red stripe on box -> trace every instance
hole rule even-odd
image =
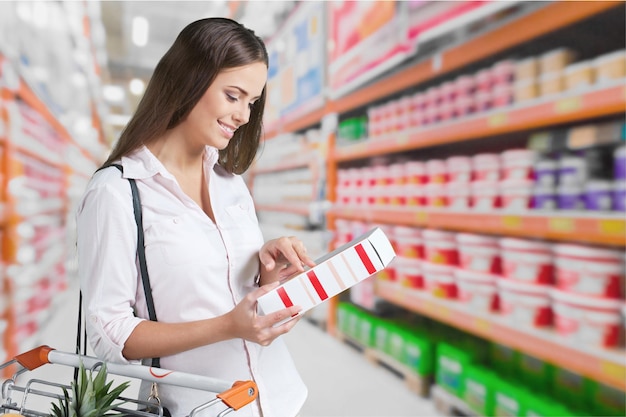
[[[376,270],[367,254],[361,244],[355,245],[355,249],[361,260],[366,269],[370,275],[375,274]]]
[[[288,295],[286,291],[282,286],[277,289],[277,293],[282,301],[286,308],[292,307],[293,303]]]
[[[324,289],[313,270],[311,270],[307,272],[307,276],[309,279],[315,290],[322,301],[327,300],[328,296]]]

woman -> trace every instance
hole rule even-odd
[[[276,286],[278,280],[313,264],[300,240],[285,237],[263,243],[251,196],[240,176],[254,159],[260,141],[268,66],[267,52],[261,38],[230,19],[212,18],[193,22],[183,30],[157,66],[143,98],[104,166],[119,162],[123,167],[123,173],[112,167],[98,171],[90,182],[77,211],[79,270],[90,344],[99,358],[122,363],[161,357],[161,367],[228,380],[255,380],[259,389],[259,399],[234,414],[244,416],[295,417],[305,400],[306,390],[279,336],[292,329],[295,319],[277,327],[273,325],[300,311],[297,306],[266,316],[256,315],[256,299]],[[137,235],[128,178],[135,178],[141,198],[147,263],[158,323],[149,320],[136,258]],[[158,386],[162,403],[176,416],[185,414],[215,396],[210,393],[162,385]],[[147,399],[149,386],[142,385],[140,396]]]

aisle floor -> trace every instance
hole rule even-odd
[[[285,338],[287,344],[298,368],[309,390],[309,397],[299,417],[393,417],[440,416],[430,400],[422,398],[408,389],[402,378],[382,366],[369,362],[362,353],[345,343],[338,340],[307,320],[301,320]],[[70,290],[60,295],[55,301],[54,315],[41,334],[40,342],[60,350],[73,351],[75,345],[77,304],[77,290]],[[44,367],[35,372],[38,378],[60,382],[70,381],[72,373],[69,368]],[[136,396],[136,386],[124,393],[131,397]]]

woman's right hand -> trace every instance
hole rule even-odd
[[[299,320],[298,316],[278,326],[276,324],[296,314],[301,311],[301,307],[295,306],[274,312],[267,315],[260,315],[257,311],[257,300],[263,295],[278,287],[278,281],[262,286],[246,295],[227,315],[230,323],[234,338],[241,338],[258,344],[263,346],[267,346],[275,339],[279,336],[288,332]]]

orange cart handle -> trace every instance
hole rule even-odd
[[[255,400],[259,394],[255,382],[251,381],[236,381],[231,388],[217,395],[225,404],[234,410],[237,410]]]
[[[38,347],[24,353],[17,355],[15,358],[16,361],[25,368],[31,371],[43,365],[50,363],[48,356],[49,353],[55,349],[45,345],[43,345]]]

